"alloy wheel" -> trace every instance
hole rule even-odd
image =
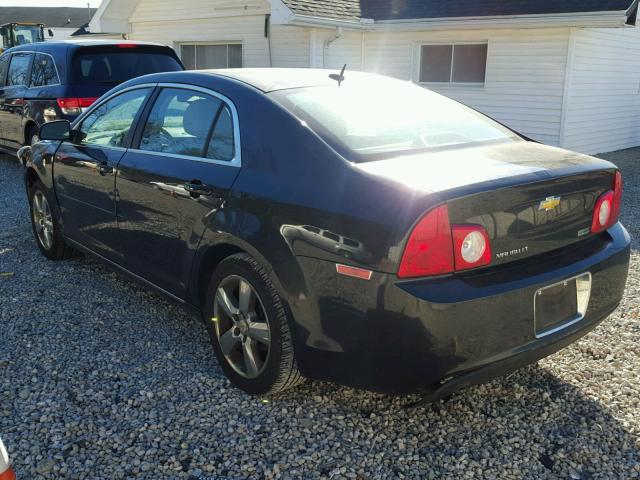
[[[240,375],[249,379],[254,379],[260,376],[265,369],[271,351],[271,338],[268,318],[262,302],[253,286],[244,278],[238,275],[230,275],[221,281],[216,292],[214,303],[214,321],[216,336],[223,354],[230,366]]]
[[[45,250],[49,250],[52,248],[54,239],[54,229],[51,211],[48,201],[42,192],[38,190],[34,195],[32,205],[32,212],[33,220],[38,239],[40,243]]]

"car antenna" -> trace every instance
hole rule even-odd
[[[341,84],[345,79],[344,73],[347,67],[347,64],[344,64],[344,65],[340,73],[341,74],[331,74],[330,73],[329,78],[338,82],[338,86],[341,86]]]

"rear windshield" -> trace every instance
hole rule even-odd
[[[72,62],[72,78],[74,84],[117,84],[142,75],[161,72],[182,70],[181,65],[170,52],[160,52],[156,51],[148,52],[133,49],[125,50],[97,52],[80,52],[75,55]]]
[[[269,94],[332,145],[337,146],[339,151],[351,153],[356,161],[369,161],[396,155],[412,154],[422,150],[453,148],[475,144],[502,141],[517,141],[519,137],[503,126],[459,103],[408,82],[372,77],[354,80],[350,84],[348,75],[343,85],[320,86],[277,91]]]

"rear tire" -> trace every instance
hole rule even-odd
[[[211,277],[202,310],[213,348],[220,365],[229,380],[243,390],[251,394],[274,394],[296,386],[304,381],[297,367],[289,323],[289,316],[282,300],[265,269],[248,254],[236,254],[222,261]]]
[[[43,184],[37,179],[29,190],[29,201],[32,227],[35,239],[39,249],[44,256],[51,260],[62,260],[78,256],[79,252],[66,244],[60,226],[58,212],[56,205],[52,200]]]

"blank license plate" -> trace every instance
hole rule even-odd
[[[534,301],[535,331],[537,337],[546,335],[582,319],[586,311],[589,299],[591,287],[591,274],[586,274],[537,290]]]

